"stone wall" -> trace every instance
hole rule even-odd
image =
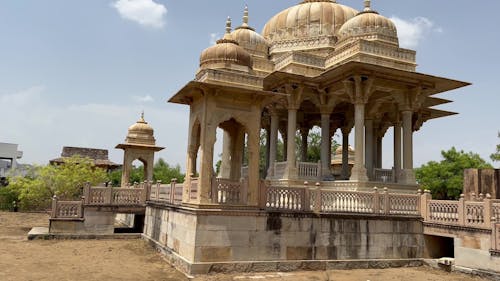
[[[257,211],[238,212],[222,211],[188,211],[181,208],[173,209],[163,206],[150,204],[147,208],[146,213],[144,237],[165,250],[173,263],[179,265],[178,261],[182,260],[181,270],[190,273],[208,273],[219,265],[227,263],[244,264],[251,262],[262,262],[260,263],[341,260],[413,259],[423,258],[424,249],[423,229],[422,222],[417,218],[396,218],[372,216],[347,216],[273,213]]]
[[[84,148],[74,147],[70,147],[64,146],[61,155],[61,157],[70,157],[76,155],[78,155],[82,157],[87,157],[91,159],[100,160],[108,160],[108,150],[104,149]]]
[[[76,219],[72,220],[68,219],[50,219],[49,232],[56,234],[94,234],[98,235],[105,234],[114,234],[115,212],[107,212],[95,210],[87,209],[86,208],[83,219]]]

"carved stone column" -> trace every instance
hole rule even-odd
[[[298,177],[298,173],[296,165],[296,144],[294,140],[295,139],[295,135],[297,128],[297,108],[288,108],[288,127],[287,132],[288,130],[287,154],[286,152],[287,158],[287,167],[285,171],[284,178],[287,179],[295,179]]]
[[[396,181],[399,182],[399,176],[401,172],[401,154],[402,150],[401,141],[401,122],[397,121],[394,125],[394,171],[396,175]]]
[[[409,110],[402,111],[403,127],[403,171],[404,183],[409,184],[416,184],[415,176],[413,169],[413,129],[412,122],[413,112]]]
[[[267,178],[270,178],[274,176],[274,165],[276,161],[277,152],[277,148],[278,132],[279,119],[278,115],[276,111],[271,111],[271,120],[270,139],[270,143],[269,164],[269,168],[267,174]]]
[[[221,163],[219,174],[221,178],[229,179],[231,170],[231,139],[230,133],[224,130],[223,137],[223,147]]]
[[[329,155],[330,148],[329,150],[330,142],[330,110],[322,110],[321,113],[321,149],[320,153],[321,161],[321,175],[323,179],[331,177],[330,165],[329,160],[330,159]]]
[[[349,165],[348,161],[349,155],[349,136],[351,129],[352,128],[342,128],[342,138],[343,136],[342,143],[342,168],[341,177],[344,181],[349,179]]]
[[[307,162],[308,158],[307,156],[308,148],[308,142],[309,128],[304,127],[300,129],[301,135],[301,161],[303,162]]]
[[[367,171],[368,178],[372,179],[373,175],[374,161],[374,134],[373,119],[366,119],[365,122],[365,150],[366,148],[365,155],[365,164]]]

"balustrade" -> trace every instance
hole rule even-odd
[[[299,178],[309,180],[316,180],[320,178],[321,174],[321,162],[316,163],[304,162],[298,162],[298,172]]]
[[[211,193],[213,202],[220,204],[246,204],[247,194],[247,180],[237,181],[233,181],[228,179],[216,178],[212,178],[212,188]]]
[[[371,180],[378,182],[396,182],[395,178],[395,174],[393,169],[381,169],[375,168],[373,171],[373,179]]]
[[[52,205],[51,218],[68,219],[78,219],[83,217],[83,201],[58,201],[56,196],[53,197]]]

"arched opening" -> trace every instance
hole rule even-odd
[[[214,155],[216,151],[221,151],[220,157],[214,157],[214,170],[218,178],[226,179],[234,181],[237,181],[248,176],[248,166],[249,162],[248,157],[248,134],[244,126],[233,118],[220,123],[217,130],[217,136],[214,148]],[[218,147],[221,150],[217,150]]]

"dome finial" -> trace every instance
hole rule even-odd
[[[137,122],[140,123],[146,123],[144,117],[144,110],[142,110],[139,121]]]
[[[371,11],[371,0],[364,0],[364,11]]]
[[[230,34],[231,32],[231,19],[228,15],[226,23],[226,34]]]
[[[245,6],[243,19],[243,23],[242,26],[247,27],[248,27],[249,15],[248,11],[248,7],[246,4]]]

